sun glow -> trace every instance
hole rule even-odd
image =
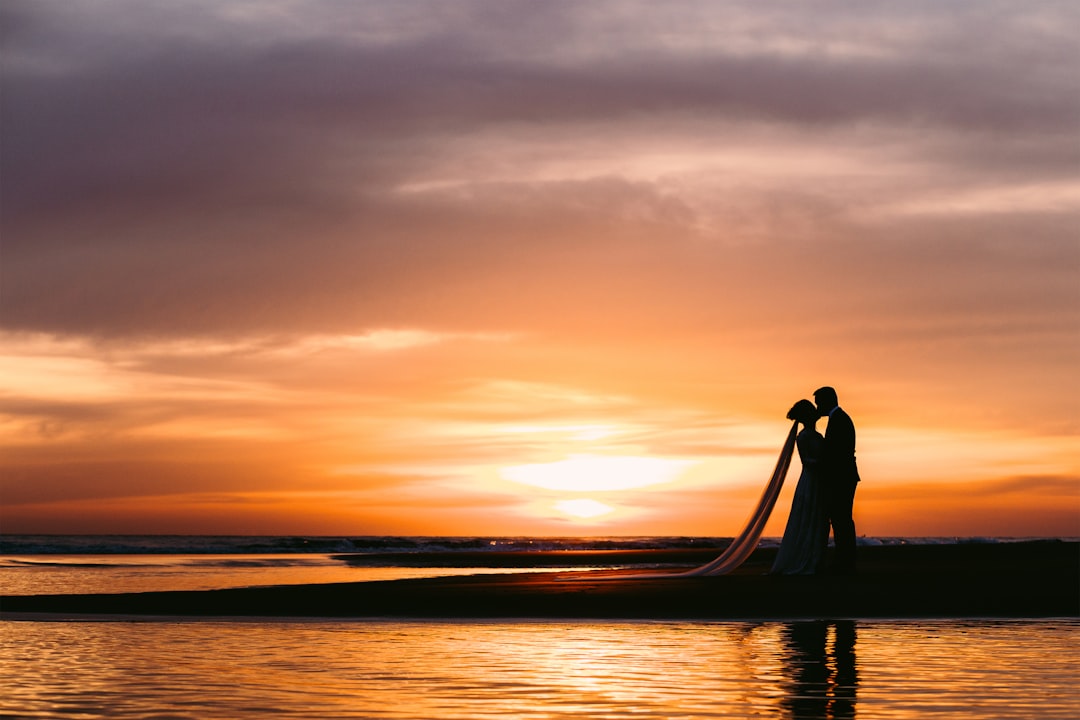
[[[634,456],[615,456],[573,455],[566,459],[556,462],[513,466],[502,469],[499,474],[505,479],[522,484],[553,490],[591,492],[621,490],[643,487],[672,481],[690,465],[693,461]]]
[[[574,499],[572,500],[563,500],[555,503],[555,508],[564,514],[583,519],[593,518],[613,512],[614,508],[608,505],[592,499]]]

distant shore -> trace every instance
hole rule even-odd
[[[634,577],[643,570],[548,572],[466,576],[375,582],[97,595],[0,596],[0,619],[26,619],[89,615],[225,617],[699,619],[882,618],[1027,618],[1080,616],[1080,542],[1048,540],[1013,543],[860,547],[858,576],[783,577],[767,575],[776,549],[761,548],[731,576],[646,579]],[[688,567],[712,558],[708,550],[619,550],[536,553],[499,553],[507,566],[599,566],[617,564],[680,564]],[[468,566],[466,553],[452,553],[455,566]]]

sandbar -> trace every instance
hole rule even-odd
[[[1018,542],[860,547],[858,575],[791,577],[768,575],[775,549],[761,547],[735,572],[725,576],[640,578],[646,566],[666,565],[664,572],[675,572],[711,558],[709,549],[687,551],[647,550],[575,553],[574,558],[555,552],[529,558],[504,556],[508,566],[600,566],[613,563],[634,564],[638,569],[512,573],[387,581],[116,594],[0,596],[0,618],[27,619],[83,615],[128,616],[366,618],[704,619],[887,618],[1074,618],[1080,616],[1080,542],[1043,540]]]

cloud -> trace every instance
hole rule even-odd
[[[532,136],[564,133],[575,142],[603,139],[609,155],[643,140],[632,128],[644,118],[667,128],[667,146],[695,138],[735,145],[705,132],[709,124],[736,127],[734,141],[759,122],[819,133],[833,125],[853,134],[884,125],[896,138],[923,144],[947,128],[966,133],[966,146],[985,134],[967,161],[986,156],[987,143],[1023,154],[1026,169],[1037,156],[1066,170],[1061,152],[1048,152],[1073,129],[1078,103],[1057,69],[1068,63],[1069,47],[1058,27],[1076,18],[1053,4],[988,21],[978,14],[927,6],[901,14],[881,6],[846,12],[843,23],[821,23],[831,4],[765,18],[748,6],[686,3],[674,10],[607,7],[604,13],[559,3],[543,8],[511,2],[494,13],[489,3],[460,3],[421,19],[388,3],[349,7],[320,3],[278,5],[275,11],[243,13],[197,3],[181,12],[154,5],[111,3],[104,7],[13,4],[13,28],[5,48],[14,66],[6,78],[5,134],[20,141],[7,144],[9,223],[34,222],[58,210],[102,221],[120,212],[125,220],[203,218],[212,236],[267,229],[254,218],[295,218],[319,228],[315,218],[340,215],[361,196],[416,179],[460,143],[532,128]],[[246,216],[239,228],[230,224],[239,210]]]
[[[1079,11],[1051,1],[1012,7],[837,2],[783,3],[764,12],[757,3],[393,2],[155,3],[75,0],[2,4],[4,79],[0,294],[5,329],[4,444],[14,447],[88,448],[179,457],[211,438],[246,458],[261,441],[284,466],[357,467],[447,464],[451,474],[503,458],[506,464],[551,461],[554,444],[490,431],[500,423],[564,426],[626,422],[607,450],[693,456],[765,452],[768,423],[823,379],[841,386],[866,420],[1063,435],[1073,431],[1080,300],[1075,127],[1080,108],[1073,63]],[[754,427],[755,438],[729,431],[730,417]]]
[[[1059,62],[1071,13],[1051,4],[988,20],[958,9],[820,6],[764,16],[747,7],[686,3],[670,10],[520,5],[461,4],[429,14],[375,4],[362,11],[329,4],[282,4],[260,14],[195,3],[181,12],[158,6],[113,4],[125,19],[92,6],[12,5],[20,21],[5,48],[17,61],[7,80],[5,178],[4,322],[12,327],[98,334],[210,335],[291,332],[355,333],[381,325],[492,332],[525,330],[580,336],[726,332],[768,326],[778,333],[822,333],[788,312],[814,274],[844,276],[844,292],[819,295],[823,315],[843,320],[827,329],[846,345],[928,311],[983,318],[1009,311],[1025,322],[1074,306],[1075,216],[1068,184],[1076,159],[1060,149],[1076,115]],[[972,29],[1002,42],[970,42]]]

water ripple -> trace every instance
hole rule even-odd
[[[1077,677],[1080,622],[1066,621],[944,622],[817,621],[784,623],[560,622],[0,622],[0,677],[5,677],[0,716],[55,718],[371,718],[402,719],[701,718],[734,717],[833,718],[856,717],[1075,718],[1080,712]]]

